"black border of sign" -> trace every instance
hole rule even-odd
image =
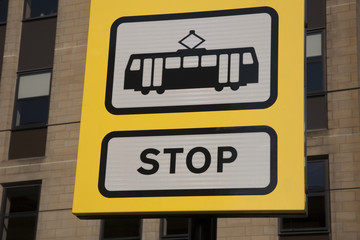
[[[122,197],[153,197],[186,196],[200,196],[233,195],[264,195],[273,191],[277,184],[277,134],[271,127],[265,126],[253,126],[249,127],[234,127],[212,128],[177,129],[133,131],[117,131],[107,134],[102,141],[98,188],[102,195],[109,198]],[[246,188],[224,189],[198,189],[164,190],[146,190],[124,191],[110,191],[105,188],[105,179],[107,159],[108,142],[113,138],[118,137],[133,137],[156,136],[181,135],[217,134],[231,133],[247,133],[250,132],[265,132],[269,134],[271,143],[270,144],[270,184],[264,188]]]
[[[256,8],[234,9],[230,10],[212,11],[203,12],[183,13],[174,14],[154,15],[143,16],[121,17],[114,22],[111,27],[109,53],[107,78],[105,104],[106,109],[112,114],[116,115],[127,114],[165,113],[180,112],[212,111],[219,110],[257,109],[261,109],[269,107],[277,100],[278,80],[278,14],[273,8],[267,7],[258,7]],[[116,43],[116,35],[118,26],[123,23],[136,22],[157,21],[183,19],[195,18],[214,17],[250,14],[254,14],[256,13],[268,13],[271,17],[271,60],[270,95],[269,99],[264,102],[236,103],[228,104],[216,104],[194,105],[169,106],[149,107],[123,108],[117,108],[113,106],[111,101],[112,97],[115,57]]]

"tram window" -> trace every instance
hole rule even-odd
[[[132,71],[136,71],[140,70],[140,59],[134,59],[132,62],[130,69]]]
[[[244,53],[243,56],[243,64],[253,64],[254,62],[252,56],[250,52],[246,52],[248,53]]]
[[[166,58],[165,67],[167,69],[176,69],[180,68],[180,59],[181,61],[180,57],[168,57],[170,58]]]
[[[206,56],[202,56],[201,61],[201,66],[204,67],[212,67],[216,66],[216,55],[204,55]]]
[[[195,68],[199,66],[199,57],[197,56],[187,56],[189,57],[184,57],[183,62],[183,64],[184,68]]]

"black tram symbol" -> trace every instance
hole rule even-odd
[[[233,91],[238,90],[240,86],[245,86],[250,83],[258,83],[259,65],[254,47],[206,50],[205,48],[195,48],[204,41],[202,38],[202,42],[190,48],[180,41],[180,43],[188,48],[174,52],[135,54],[131,55],[127,64],[125,72],[124,89],[131,89],[138,91],[145,95],[154,89],[159,94],[165,93],[165,90],[182,89],[209,88],[215,88],[216,91],[222,91],[224,87],[230,87]],[[197,36],[194,31],[190,31],[189,35],[193,35]]]

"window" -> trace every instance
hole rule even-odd
[[[295,239],[289,236],[290,235],[312,234],[317,239],[329,239],[328,232],[329,234],[329,198],[327,189],[328,187],[327,164],[327,156],[320,156],[318,157],[309,157],[307,163],[307,185],[308,207],[308,214],[306,217],[290,218],[282,218],[280,226],[280,234],[284,235],[280,237],[280,240]],[[306,239],[312,239],[311,237]]]
[[[40,17],[49,16],[55,15],[57,13],[58,5],[58,0],[25,0],[24,17],[24,19],[28,19]]]
[[[0,76],[1,78],[2,66],[4,52],[5,38],[6,25],[5,25],[7,18],[8,4],[8,0],[0,0]]]
[[[7,19],[8,4],[8,0],[0,0],[0,24],[3,23],[5,23]]]
[[[306,42],[307,50],[306,48],[307,66],[307,93],[319,92],[323,91],[324,87],[323,80],[322,49],[322,32],[311,33],[307,34]]]
[[[107,219],[103,220],[102,224],[101,237],[100,239],[103,240],[109,239],[114,240],[140,240],[141,238],[141,220],[137,218],[110,218],[112,219]]]
[[[1,221],[0,240],[13,240],[20,239],[35,240],[39,205],[40,193],[40,183],[36,181],[36,183],[20,185],[4,185],[1,213]]]
[[[23,22],[21,36],[20,52],[19,56],[18,71],[21,72],[28,71],[32,71],[40,69],[51,68],[53,67],[54,50],[55,46],[56,30],[57,18],[47,18],[39,20]]]
[[[22,127],[33,126],[46,125],[48,117],[49,103],[51,72],[41,72],[32,74],[20,75],[18,83],[17,98],[15,106],[15,117],[14,115],[15,123],[14,121],[15,128]]]
[[[251,52],[247,52],[243,54],[243,64],[246,65],[250,65],[254,63],[253,56],[252,58]]]
[[[134,59],[132,62],[130,69],[130,71],[136,71],[140,70],[141,63],[140,59]]]
[[[306,74],[307,80],[307,129],[323,129],[327,128],[327,100],[326,95],[325,58],[324,54],[325,50],[324,42],[325,30],[325,0],[312,0],[307,2],[307,22],[308,24],[306,40],[306,52],[307,70]]]
[[[176,69],[180,68],[181,58],[179,57],[169,57],[167,58],[166,59],[165,64],[165,68],[168,69]]]
[[[186,218],[166,218],[161,220],[161,230],[160,235],[161,233],[161,239],[185,240],[189,239],[190,233],[190,219]]]
[[[205,55],[201,57],[201,66],[204,67],[215,67],[217,63],[217,56],[215,55]]]
[[[326,90],[325,76],[323,49],[323,31],[314,31],[307,34],[306,43],[307,70],[306,74],[307,80],[307,94],[308,92],[307,103],[308,106],[307,111],[307,125],[308,129],[323,129],[327,127],[327,100],[325,92]]]
[[[19,76],[18,80],[13,119],[13,127],[10,138],[9,159],[13,159],[35,157],[41,157],[45,155],[50,94],[51,76],[53,65],[54,52],[56,33],[57,17],[38,18],[44,16],[56,16],[58,0],[25,0],[24,15],[24,19],[39,18],[33,21],[23,21],[22,26],[20,48],[18,67]]]
[[[9,159],[13,159],[29,157],[37,157],[45,155],[45,150],[47,130],[46,126],[48,118],[50,94],[51,72],[37,72],[39,73],[25,74],[20,75],[18,81],[17,96],[15,104],[13,128],[10,141]]]
[[[188,56],[183,58],[183,67],[186,68],[194,68],[198,67],[199,63],[199,57],[197,56]]]
[[[182,218],[176,217],[166,218],[161,220],[160,231],[160,238],[163,240],[169,239],[174,240],[205,239],[210,240],[215,240],[217,235],[217,218],[207,216],[203,217],[199,216],[198,217],[188,218]]]

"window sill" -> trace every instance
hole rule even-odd
[[[52,14],[43,16],[39,16],[30,18],[25,18],[21,21],[23,22],[26,22],[40,20],[42,19],[53,18],[57,17],[57,12],[56,14]]]
[[[25,161],[27,160],[32,162],[28,164],[32,164],[43,163],[40,161],[45,160],[46,156],[46,155],[43,156],[30,157],[14,158],[8,158],[8,161]],[[10,165],[9,167],[11,167]],[[35,161],[37,162],[34,162]]]
[[[323,235],[328,234],[331,232],[328,230],[312,230],[308,229],[308,230],[301,231],[297,231],[281,232],[280,231],[279,236],[283,236],[300,235]]]
[[[326,128],[320,128],[316,129],[307,129],[306,132],[309,133],[316,132],[327,131],[330,129]]]
[[[17,131],[30,130],[43,128],[47,128],[47,124],[28,124],[30,125],[16,126],[14,127],[10,130],[14,132]]]

